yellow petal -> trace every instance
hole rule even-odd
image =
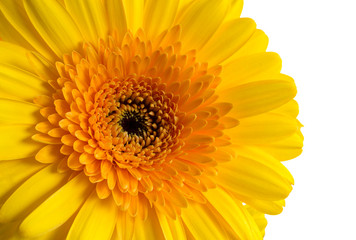
[[[65,183],[68,178],[68,174],[58,174],[56,165],[50,165],[37,173],[30,178],[19,187],[7,200],[3,205],[0,210],[0,222],[5,222],[12,221],[22,215],[26,214],[30,210],[47,198],[48,196]]]
[[[114,201],[110,198],[103,200],[98,198],[95,190],[88,199],[80,210],[74,221],[66,239],[69,240],[89,239],[96,240],[110,240],[114,230],[117,221],[118,209]]]
[[[197,57],[198,61],[204,62],[208,62],[212,66],[219,64],[226,59],[232,55],[240,48],[245,44],[254,32],[256,27],[256,23],[252,19],[244,18],[240,18],[224,23],[214,35],[202,49],[198,52]]]
[[[251,55],[257,53],[265,52],[267,48],[268,44],[268,37],[262,30],[258,29],[255,32],[247,42],[234,54],[228,59],[227,58],[226,63],[244,56]]]
[[[271,52],[262,52],[264,53],[259,53],[242,57],[223,66],[220,76],[223,80],[219,86],[219,90],[223,90],[240,85],[248,83],[255,81],[266,79],[267,74],[279,73],[282,67],[282,63],[281,59],[278,54]]]
[[[23,37],[26,41],[30,44],[41,54],[48,59],[52,61],[57,60],[54,54],[34,28],[30,23],[30,21],[23,8],[23,3],[20,1],[6,0],[2,0],[0,3],[0,9],[4,15],[7,19],[12,25]]]
[[[50,86],[46,83],[33,74],[24,70],[15,67],[10,65],[0,64],[0,79],[1,83],[0,88],[0,97],[4,98],[17,99],[32,102],[33,99],[38,96],[50,93]]]
[[[261,233],[261,236],[264,236],[265,232],[265,229],[267,225],[267,221],[264,214],[254,209],[247,205],[246,204],[245,208],[251,216],[254,221],[258,227]]]
[[[259,144],[263,145],[278,141],[290,136],[294,134],[299,128],[297,120],[288,116],[272,113],[267,113],[256,116],[247,118],[240,119],[240,124],[236,127],[231,129],[227,129],[226,134],[232,137],[231,141],[240,144]]]
[[[118,213],[118,218],[116,226],[116,229],[117,239],[120,240],[132,239],[134,231],[135,219],[129,215],[128,211],[121,211],[121,209]]]
[[[257,210],[263,213],[265,213],[271,215],[275,215],[280,214],[283,210],[284,205],[285,207],[285,200],[272,201],[256,199],[238,196],[235,196],[239,199]]]
[[[6,198],[8,194],[12,192],[13,188],[17,187],[20,184],[26,179],[33,174],[45,166],[37,161],[33,158],[28,159],[24,159],[8,161],[0,161],[0,203],[2,203],[4,198]]]
[[[227,21],[238,18],[241,14],[243,7],[243,0],[230,0],[231,4],[227,15],[226,16],[225,21]]]
[[[258,147],[262,150],[268,153],[273,156],[280,161],[284,161],[292,159],[298,156],[302,153],[303,143],[304,138],[299,129],[297,132],[290,136],[279,141],[264,145],[259,145]]]
[[[70,53],[78,48],[83,41],[83,39],[77,27],[68,13],[57,1],[24,0],[24,7],[32,23],[38,32],[51,49],[55,52],[57,56],[61,58],[64,53]]]
[[[236,201],[228,194],[220,188],[216,188],[214,189],[210,189],[204,194],[213,207],[215,208],[222,217],[232,228],[235,233],[238,237],[238,239],[242,239],[246,240],[250,239],[253,240],[250,230],[250,226],[242,209],[243,207],[242,203]]]
[[[297,92],[295,84],[293,81],[275,80],[266,80],[264,81],[260,81],[249,83],[232,88],[221,92],[221,101],[233,103],[233,108],[230,113],[235,117],[239,119],[249,117],[267,112],[277,108],[285,104],[294,98]]]
[[[29,72],[33,72],[33,68],[30,63],[26,55],[28,51],[26,49],[14,44],[8,42],[0,41],[0,53],[1,51],[0,58],[0,62],[5,64],[14,66],[25,70]]]
[[[194,237],[198,239],[227,239],[226,233],[211,210],[208,208],[207,204],[201,204],[190,201],[187,209],[182,209],[182,213],[181,215],[182,219],[189,230]]]
[[[298,116],[299,112],[299,107],[298,103],[294,100],[292,100],[278,108],[277,108],[272,111],[276,113],[283,114],[288,115],[288,116],[296,118]]]
[[[158,219],[156,212],[154,208],[149,207],[148,210],[148,216],[146,220],[144,221],[140,218],[136,218],[135,221],[134,234],[133,239],[136,240],[150,240],[154,239],[157,240],[163,240],[165,239]]]
[[[40,150],[39,150],[35,157],[37,161],[44,163],[52,163],[60,160],[65,156],[60,153],[61,145],[47,145]]]
[[[284,199],[287,197],[292,189],[293,179],[290,173],[280,162],[269,155],[255,149],[248,149],[240,147],[237,151],[239,155],[233,160],[229,162],[220,164],[218,169],[219,173],[218,177],[216,179],[219,185],[242,196],[245,196],[251,198],[274,201]]]
[[[40,77],[45,81],[52,80],[56,80],[59,76],[55,66],[42,56],[39,54],[35,52],[27,52],[28,61],[30,62],[33,71]]]
[[[70,218],[78,209],[87,198],[94,187],[88,180],[87,176],[85,174],[81,173],[74,178],[47,199],[29,215],[25,219],[21,224],[19,229],[21,234],[25,237],[34,237],[60,226]]]
[[[107,0],[106,3],[106,9],[108,16],[108,21],[110,26],[110,30],[112,31],[116,30],[118,33],[120,38],[122,39],[125,34],[127,30],[127,24],[124,6],[122,0]]]
[[[98,41],[98,38],[106,39],[108,34],[108,25],[104,6],[101,0],[82,1],[64,0],[66,8],[72,17],[75,21],[85,39],[95,45]]]
[[[10,43],[19,46],[21,46],[28,49],[33,49],[31,45],[23,38],[21,34],[17,32],[15,28],[11,25],[0,10],[0,23],[1,21],[0,28],[0,37],[2,41],[2,42],[6,42],[10,44]]]
[[[185,239],[186,239],[185,230],[180,218],[174,220],[166,215],[159,212],[157,212],[157,214],[163,233],[166,240]]]
[[[229,6],[228,1],[219,1],[204,0],[200,1],[194,1],[189,7],[185,13],[176,22],[176,24],[180,24],[182,27],[182,45],[184,50],[197,49],[199,50],[210,38],[216,31],[222,22]]]
[[[171,27],[176,15],[177,10],[179,1],[177,0],[173,0],[169,1],[165,0],[148,0],[145,5],[143,26],[145,30],[148,35],[148,37],[153,38],[158,36],[162,32],[167,29]]]
[[[8,160],[24,158],[30,157],[35,155],[37,151],[41,148],[42,144],[35,142],[30,137],[36,133],[34,126],[17,124],[18,125],[10,125],[0,124],[0,160]]]
[[[26,102],[25,102],[14,100],[0,98],[0,124],[18,124],[16,123],[25,124],[33,124],[33,125],[40,121],[41,117],[40,113],[39,112],[40,108],[36,105]]]
[[[122,0],[124,6],[127,23],[127,27],[135,34],[137,30],[142,27],[143,22],[144,10],[144,0],[134,0],[136,1],[128,0]]]

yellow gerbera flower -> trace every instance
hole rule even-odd
[[[267,37],[250,18],[239,18],[242,8],[242,0],[134,0],[57,0],[1,0],[0,5],[0,140],[0,239],[136,239],[140,240],[165,239],[262,239],[266,222],[264,214],[279,214],[292,187],[293,178],[281,162],[295,157],[301,153],[302,137],[297,119],[298,106],[294,99],[296,89],[293,79],[280,73],[281,61],[277,54],[266,51]]]

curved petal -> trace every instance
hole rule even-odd
[[[88,177],[81,173],[75,177],[51,196],[46,200],[30,214],[25,219],[21,224],[19,228],[21,234],[25,237],[34,237],[60,226],[70,218],[80,207],[85,200],[86,200],[93,188],[91,183],[88,181]]]
[[[14,66],[27,71],[33,73],[33,68],[30,63],[28,59],[26,53],[27,55],[28,50],[17,45],[8,42],[0,41],[0,53],[1,51],[0,58],[0,62],[5,64]]]
[[[0,97],[3,98],[14,99],[32,102],[35,97],[46,94],[51,93],[51,89],[49,84],[40,79],[35,75],[31,73],[16,67],[8,65],[2,64],[0,62],[0,83],[1,81],[0,90]]]
[[[127,24],[128,29],[129,29],[133,32],[131,33],[136,33],[137,30],[142,27],[143,23],[144,9],[144,0],[134,0],[136,1],[128,0],[122,0],[124,6]]]
[[[218,167],[219,174],[216,180],[220,186],[236,193],[236,194],[250,198],[274,201],[284,199],[287,197],[292,189],[293,179],[288,170],[277,160],[265,153],[256,149],[253,150],[239,147],[237,151],[239,155],[232,161],[225,163],[221,163]]]
[[[201,204],[190,201],[187,209],[182,209],[181,217],[190,232],[195,238],[200,239],[228,239],[225,231],[222,227],[213,213],[208,207],[207,204]]]
[[[186,236],[183,224],[182,223],[181,218],[175,219],[175,220],[159,212],[157,212],[157,214],[165,239],[166,240],[186,239]]]
[[[230,7],[227,15],[226,16],[225,21],[227,21],[238,18],[241,14],[243,7],[243,0],[230,0]]]
[[[253,116],[267,112],[277,108],[285,104],[291,100],[295,97],[297,92],[296,87],[294,81],[274,80],[266,80],[264,81],[259,81],[245,84],[220,92],[221,96],[220,100],[233,103],[233,108],[231,114],[235,117],[240,119]]]
[[[225,131],[227,135],[231,137],[231,142],[244,145],[262,145],[271,144],[272,142],[276,142],[292,135],[299,129],[299,124],[297,120],[288,116],[272,113],[267,113],[256,116],[247,118],[240,119],[240,124],[236,127]]]
[[[45,165],[38,162],[33,158],[28,159],[20,159],[8,161],[0,161],[0,204],[5,199],[12,190],[24,181],[29,177],[45,166]]]
[[[244,84],[260,80],[265,79],[265,75],[274,74],[280,73],[282,67],[282,63],[281,59],[277,53],[271,52],[263,52],[255,54],[242,57],[223,66],[220,76],[222,79],[222,81],[218,88],[221,91]]]
[[[83,38],[75,24],[66,10],[56,1],[25,0],[24,1],[24,7],[27,13],[30,20],[38,32],[51,49],[52,49],[60,59],[64,53],[70,53],[74,50],[78,49],[83,41]]]
[[[49,60],[53,61],[57,59],[55,55],[47,45],[42,38],[31,24],[31,22],[28,17],[25,11],[24,12],[24,7],[21,1],[6,0],[2,0],[0,3],[0,8],[6,18],[18,32],[22,35],[25,40],[29,43],[40,53]],[[48,2],[50,1],[45,1]]]
[[[256,28],[256,23],[252,19],[246,18],[240,18],[224,23],[207,43],[197,54],[197,60],[201,62],[208,62],[210,66],[213,66],[219,64],[232,55],[240,48],[245,44],[254,32]]]
[[[40,121],[41,116],[40,116],[39,112],[40,108],[37,105],[26,102],[25,102],[14,100],[0,98],[0,124],[35,124]]]
[[[93,44],[97,44],[99,38],[106,39],[109,31],[106,15],[105,9],[103,4],[101,0],[81,1],[65,0],[65,4],[66,8],[76,23],[85,39]]]
[[[117,219],[118,213],[118,209],[115,203],[112,198],[103,199],[99,199],[95,191],[91,195],[86,201],[83,206],[80,210],[73,223],[66,239],[69,240],[87,239],[98,240],[110,240],[114,231]]]
[[[0,210],[0,222],[5,222],[12,221],[16,219],[20,216],[24,216],[27,212],[42,202],[47,197],[58,188],[65,183],[68,178],[68,174],[58,174],[56,165],[50,165],[35,174],[20,186],[7,200],[3,205]]]
[[[8,160],[24,158],[34,156],[37,152],[42,146],[42,144],[35,142],[31,138],[36,132],[34,126],[21,124],[13,125],[0,124],[0,160]]]
[[[223,21],[224,18],[229,6],[228,1],[219,1],[203,0],[193,2],[182,16],[176,20],[176,24],[180,24],[182,27],[182,35],[181,39],[184,50],[199,49],[205,44],[216,31]]]
[[[116,227],[117,240],[121,240],[132,239],[134,231],[135,223],[135,218],[131,217],[128,212],[129,211],[123,211],[119,210],[118,213],[118,218],[117,222]]]
[[[143,26],[149,38],[154,38],[158,36],[158,34],[171,27],[176,15],[177,10],[179,1],[177,0],[173,0],[169,1],[165,0],[148,0],[145,4],[144,17]]]
[[[231,227],[236,235],[237,235],[238,239],[250,240],[254,240],[250,231],[251,226],[247,220],[244,212],[242,203],[235,200],[230,196],[225,191],[220,188],[210,189],[204,194],[210,203],[217,211],[221,216]]]
[[[165,240],[159,221],[156,212],[154,208],[149,207],[148,210],[148,216],[146,220],[145,221],[140,218],[136,218],[135,221],[134,234],[133,239],[138,240],[149,240],[153,239],[158,240]]]
[[[108,16],[108,21],[110,26],[110,30],[113,31],[117,31],[119,35],[119,36],[121,40],[124,36],[127,30],[127,23],[125,11],[124,7],[123,2],[122,0],[107,0],[106,3],[106,9]]]

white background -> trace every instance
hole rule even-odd
[[[356,240],[356,216],[356,89],[356,1],[350,0],[331,1],[325,0],[245,0],[242,16],[252,18],[256,21],[258,28],[263,29],[270,39],[268,50],[279,53],[283,61],[283,67],[282,72],[291,76],[295,79],[298,90],[297,100],[300,105],[300,113],[299,118],[304,125],[303,132],[305,137],[303,154],[298,158],[285,163],[295,178],[295,187],[286,202],[286,207],[280,215],[267,217],[269,223],[266,230],[265,240]]]

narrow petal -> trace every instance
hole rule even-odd
[[[40,108],[37,105],[26,102],[25,102],[14,100],[0,98],[0,124],[36,124],[39,120],[41,116],[40,116],[39,112]]]
[[[246,205],[245,208],[248,212],[258,227],[260,231],[262,237],[265,233],[265,229],[267,225],[267,221],[264,214],[250,207],[251,206]]]
[[[74,178],[69,182],[61,188],[45,201],[30,214],[21,224],[19,229],[21,234],[25,237],[34,237],[60,226],[70,218],[78,209],[87,198],[92,190],[92,184],[88,180],[87,176],[82,173]]]
[[[6,0],[2,0],[0,3],[0,9],[3,13],[6,18],[12,25],[23,37],[28,43],[32,45],[34,49],[35,49],[41,54],[48,59],[52,61],[56,60],[55,54],[51,50],[47,45],[42,38],[31,24],[29,19],[23,8],[23,5],[21,1]]]
[[[189,7],[182,17],[177,20],[175,24],[180,24],[182,27],[182,45],[185,50],[196,49],[200,49],[210,38],[216,31],[222,22],[229,6],[228,1],[219,1],[203,0],[201,1],[196,1],[192,4]]]
[[[175,220],[159,212],[157,212],[157,214],[163,233],[166,240],[185,239],[186,239],[186,236],[183,224],[182,223],[181,218],[178,218]]]
[[[31,65],[32,71],[33,71],[40,77],[45,81],[52,80],[56,80],[59,76],[57,71],[54,65],[51,63],[45,58],[39,54],[35,52],[27,52],[28,61]]]
[[[228,13],[225,18],[225,21],[227,21],[238,18],[241,14],[243,7],[243,0],[231,0],[230,3],[231,4],[229,9]]]
[[[64,53],[70,53],[78,48],[83,41],[83,39],[77,27],[66,10],[56,1],[44,1],[36,0],[32,1],[28,0],[24,0],[24,6],[27,13],[32,23],[38,32],[51,49],[55,52],[57,56],[61,58]]]
[[[272,201],[256,199],[239,196],[237,196],[237,198],[254,208],[259,211],[270,215],[275,215],[280,214],[283,210],[284,205],[285,207],[285,200]]]
[[[116,205],[112,198],[110,198],[103,200],[98,198],[96,192],[94,191],[89,198],[88,198],[76,217],[74,221],[66,239],[71,240],[85,239],[100,240],[110,240],[114,230],[116,223],[118,214],[118,210]]]
[[[135,218],[131,217],[128,212],[129,211],[121,211],[121,209],[118,213],[118,218],[116,226],[116,232],[118,240],[121,240],[132,239],[134,231],[135,222]]]
[[[0,41],[0,51],[1,53],[0,58],[0,62],[5,64],[14,66],[18,68],[23,69],[34,74],[33,69],[28,59],[26,54],[28,50],[18,45],[13,44],[8,42]]]
[[[294,81],[274,80],[266,80],[264,81],[260,81],[244,84],[221,92],[221,101],[231,102],[234,106],[231,113],[235,117],[239,119],[253,116],[264,113],[277,108],[285,104],[294,98],[297,92],[296,87]]]
[[[12,221],[16,219],[20,216],[26,214],[30,210],[43,201],[47,197],[57,189],[65,183],[68,178],[68,174],[58,174],[56,165],[50,165],[37,173],[30,178],[19,187],[7,200],[3,205],[0,210],[0,222],[5,222]]]
[[[42,146],[42,144],[35,142],[30,137],[36,133],[34,126],[28,125],[16,124],[18,125],[10,125],[0,124],[0,160],[8,160],[24,158],[34,156],[37,152]]]
[[[177,10],[179,1],[175,0],[170,1],[164,0],[148,0],[145,5],[144,18],[144,22],[143,26],[146,32],[150,38],[158,37],[158,34],[171,27],[176,15]]]
[[[268,113],[252,117],[240,119],[240,124],[236,127],[231,129],[225,130],[227,135],[233,136],[232,141],[239,144],[263,145],[278,141],[290,136],[294,134],[299,128],[298,121],[294,118],[293,118],[279,114],[272,113]]]
[[[3,201],[13,189],[21,184],[25,180],[30,176],[45,166],[37,161],[33,158],[28,159],[24,159],[8,161],[0,161],[0,203],[4,202]]]
[[[223,219],[230,225],[237,236],[239,240],[240,239],[248,240],[249,239],[253,240],[250,230],[250,226],[242,209],[243,207],[242,202],[236,202],[233,198],[220,188],[215,189],[211,189],[204,194],[207,198],[211,205],[216,209]]]
[[[165,239],[158,219],[156,212],[154,208],[149,207],[148,212],[148,216],[146,220],[145,221],[139,218],[136,218],[135,223],[134,231],[134,235],[133,239],[140,240],[153,240],[151,239],[159,240],[163,240]]]
[[[188,208],[182,209],[182,213],[181,215],[182,219],[189,230],[194,237],[198,239],[227,239],[226,233],[211,210],[207,206],[206,204],[201,204],[193,202],[189,202]]]
[[[122,39],[125,34],[127,30],[127,24],[124,6],[122,0],[107,0],[106,3],[106,9],[108,16],[108,21],[110,26],[110,30],[112,31],[116,30],[118,33],[120,38]]]
[[[17,99],[32,102],[33,99],[38,96],[50,93],[50,86],[46,83],[33,74],[19,68],[4,64],[0,64],[0,79],[1,83],[0,88],[0,97],[4,98]]]
[[[104,6],[101,0],[81,1],[65,0],[66,8],[72,17],[75,21],[85,39],[93,44],[97,44],[98,38],[106,39],[108,32],[108,25]]]
[[[198,61],[202,62],[206,61],[212,66],[219,64],[226,59],[232,55],[240,48],[245,44],[254,32],[256,28],[256,23],[252,19],[246,18],[240,18],[224,23],[208,42],[199,52],[197,56]]]
[[[144,9],[144,0],[134,0],[136,1],[128,0],[122,0],[124,6],[127,24],[128,29],[130,29],[135,34],[137,30],[142,27],[143,23]]]
[[[241,57],[251,55],[257,53],[265,52],[267,48],[268,44],[268,37],[262,30],[258,29],[255,32],[247,42],[234,54],[228,59],[225,62],[227,63],[231,61],[235,60]]]
[[[219,185],[242,196],[258,199],[275,201],[285,199],[289,194],[292,189],[293,179],[289,172],[279,161],[267,154],[256,150],[241,148],[236,149],[239,154],[235,159],[227,163],[223,163],[218,167],[219,173],[218,177],[216,179]]]
[[[262,80],[266,75],[280,72],[282,67],[282,63],[281,59],[278,54],[271,52],[263,52],[242,57],[223,66],[221,74],[222,81],[219,87],[220,90],[224,90],[227,89],[255,81]]]

